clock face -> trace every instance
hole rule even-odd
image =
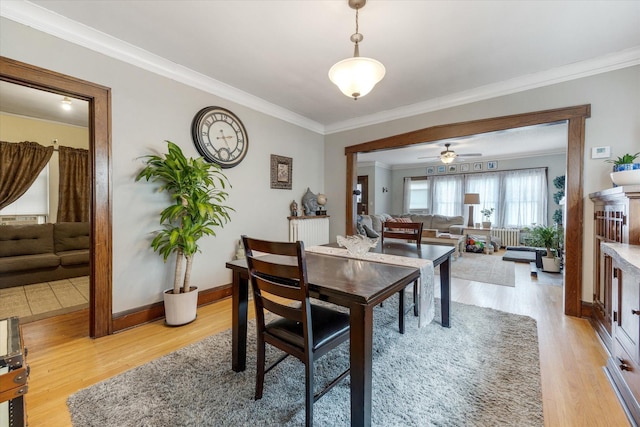
[[[206,107],[197,113],[192,123],[192,136],[197,150],[207,161],[217,163],[223,168],[230,168],[239,164],[245,156],[248,150],[248,139],[246,131],[240,119],[228,110],[220,107]]]

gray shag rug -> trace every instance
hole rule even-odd
[[[513,287],[515,286],[515,263],[511,261],[503,261],[499,255],[493,254],[489,255],[469,252],[465,252],[462,256],[459,256],[457,260],[451,263],[451,276],[472,281],[481,282]],[[439,274],[439,269],[436,267],[436,273]]]
[[[398,297],[394,297],[374,311],[375,327],[374,331],[372,425],[380,426],[543,426],[543,415],[537,331],[536,322],[532,318],[474,306],[452,303],[451,328],[442,328],[436,320],[423,329],[417,328],[417,319],[408,314],[405,335],[399,335],[396,310]],[[263,399],[253,401],[255,381],[255,323],[250,322],[247,353],[247,371],[238,374],[231,370],[231,334],[228,330],[73,394],[67,401],[74,426],[304,426],[304,365],[291,356],[266,375]],[[314,405],[314,424],[318,426],[350,426],[350,393],[348,376]],[[316,362],[316,385],[333,378],[348,366],[348,342]],[[271,350],[267,360],[274,360],[278,354]]]

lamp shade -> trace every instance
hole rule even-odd
[[[478,193],[465,193],[464,196],[464,204],[471,205],[475,205],[480,204],[480,198]]]
[[[352,97],[356,99],[369,93],[379,81],[381,81],[386,72],[385,68],[381,62],[371,58],[361,57],[357,56],[340,61],[332,66],[328,74],[331,81],[338,86],[341,92],[347,96]]]

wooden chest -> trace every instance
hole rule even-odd
[[[6,319],[0,319],[0,427],[22,427],[26,425],[26,414],[24,396],[28,389],[27,380],[29,371],[26,361],[26,354],[21,337],[18,318],[14,317]]]

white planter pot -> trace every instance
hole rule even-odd
[[[173,294],[171,289],[164,291],[164,301],[166,324],[172,326],[176,326],[188,324],[196,318],[198,294],[197,287],[191,287],[188,293]]]
[[[559,272],[560,270],[560,259],[556,257],[542,257],[543,271],[548,272]]]
[[[491,227],[491,223],[490,221],[486,222],[488,221],[483,221],[482,224],[482,228],[486,229],[490,229]]]

